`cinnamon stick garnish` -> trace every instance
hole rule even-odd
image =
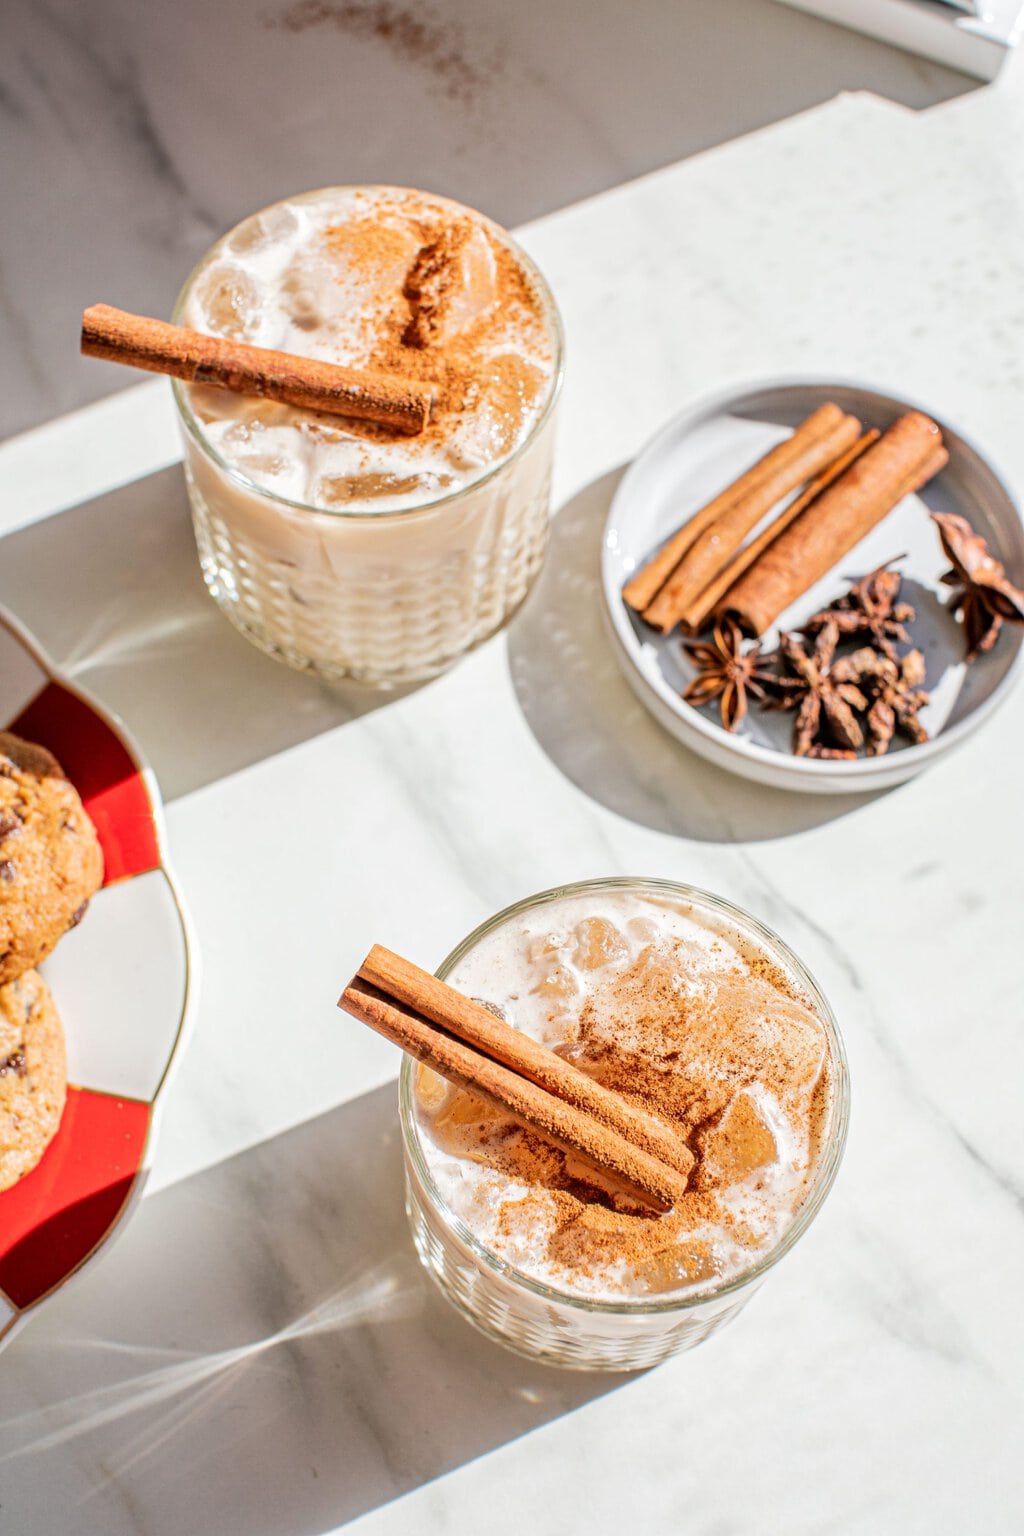
[[[817,409],[786,439],[764,455],[734,482],[692,516],[663,547],[651,561],[633,576],[623,589],[624,602],[636,611],[642,612],[649,607],[692,544],[721,514],[771,476],[777,475],[811,443],[819,440],[831,432],[844,417],[838,405],[828,402]],[[801,482],[797,477],[779,495],[787,494]]]
[[[761,555],[729,592],[720,610],[734,616],[746,631],[762,636],[776,618],[852,549],[901,499],[926,483],[949,460],[937,425],[921,412],[908,412],[897,421],[795,520]]]
[[[740,550],[723,570],[681,614],[680,625],[688,634],[697,635],[703,629],[722,598],[779,534],[805,510],[825,488],[841,475],[849,465],[880,437],[878,429],[870,429],[820,474],[812,480],[801,494],[793,499],[763,531]]]
[[[431,387],[411,379],[355,369],[213,336],[100,304],[86,309],[82,318],[81,353],[190,381],[308,409],[371,421],[407,435],[419,434],[429,422],[432,399]]]
[[[512,1030],[463,995],[430,977],[431,987],[420,989],[419,980],[427,974],[412,966],[396,974],[387,951],[374,950],[363,964],[374,974],[396,978],[401,991],[444,1015],[444,1024],[433,1021],[419,1007],[364,979],[362,967],[344,991],[338,1005],[448,1080],[468,1090],[608,1176],[634,1198],[660,1211],[668,1210],[686,1193],[686,1174],[654,1154],[644,1142],[650,1127],[636,1125],[633,1105],[619,1101],[631,1133],[629,1137],[577,1103],[562,1097],[532,1079],[538,1063],[531,1046],[541,1053],[545,1048]],[[508,1065],[454,1034],[478,1008],[501,1031],[518,1036],[518,1044],[500,1046],[510,1061],[521,1061],[521,1068]],[[568,1082],[556,1066],[551,1081]],[[555,1062],[573,1072],[571,1065],[549,1052]],[[687,1154],[674,1148],[675,1161],[682,1164]],[[654,1121],[657,1136],[664,1137],[667,1129]],[[620,1097],[602,1090],[608,1101]],[[638,1121],[652,1119],[637,1112]],[[610,1114],[604,1101],[601,1113]]]
[[[694,542],[654,601],[643,613],[645,621],[666,634],[676,626],[686,608],[722,570],[739,550],[745,538],[775,504],[795,487],[818,473],[842,454],[855,442],[861,430],[861,423],[854,416],[842,416],[835,426],[792,455],[781,469],[769,475],[731,505]]]
[[[503,1021],[489,1010],[383,946],[374,946],[360,967],[359,977],[500,1063],[573,1106],[587,1112],[624,1137],[687,1175],[693,1169],[694,1157],[681,1137],[647,1112],[634,1105],[549,1048]]]

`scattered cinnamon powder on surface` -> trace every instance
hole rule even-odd
[[[300,35],[311,29],[330,27],[351,37],[374,39],[384,45],[395,57],[426,70],[438,94],[463,106],[474,106],[491,77],[501,68],[498,59],[470,58],[459,25],[450,17],[433,16],[420,2],[414,9],[391,0],[298,0],[281,13],[264,19],[264,25]]]

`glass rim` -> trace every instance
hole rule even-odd
[[[658,878],[615,876],[567,883],[545,890],[509,905],[480,924],[447,955],[434,974],[442,981],[477,942],[515,916],[555,900],[613,889],[665,893],[717,911],[770,946],[810,998],[825,1028],[831,1051],[834,1083],[819,1162],[810,1186],[790,1225],[773,1247],[727,1282],[656,1300],[629,1297],[614,1301],[580,1295],[537,1279],[495,1255],[445,1201],[431,1176],[417,1131],[414,1101],[414,1070],[418,1063],[404,1054],[399,1081],[399,1110],[404,1149],[423,1191],[462,1245],[491,1272],[544,1300],[588,1313],[631,1316],[682,1312],[728,1296],[759,1280],[791,1249],[813,1221],[835,1181],[847,1140],[850,1100],[849,1067],[845,1046],[834,1013],[812,974],[784,940],[747,911],[703,888]]]
[[[484,214],[442,194],[419,193],[429,199],[458,208],[483,221],[521,263],[540,296],[553,343],[554,369],[542,412],[519,443],[475,479],[414,506],[375,512],[360,503],[353,508],[326,508],[280,494],[259,484],[228,461],[208,440],[189,403],[187,382],[171,379],[172,392],[180,421],[201,451],[217,469],[246,492],[295,512],[333,518],[382,522],[431,514],[485,485],[518,460],[539,435],[552,416],[561,392],[565,368],[565,336],[559,308],[547,280],[531,257],[508,231]],[[328,186],[280,199],[242,218],[213,243],[190,271],[175,300],[170,321],[179,325],[186,300],[195,284],[240,225],[277,207],[310,201],[329,193],[382,192],[401,194],[417,193],[417,189],[386,184],[367,183]]]

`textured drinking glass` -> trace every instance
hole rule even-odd
[[[190,405],[188,387],[177,380],[173,386],[183,438],[185,475],[202,570],[208,591],[231,622],[253,643],[279,660],[330,679],[352,679],[380,686],[398,685],[430,677],[501,628],[523,601],[541,565],[547,542],[556,407],[563,370],[562,330],[555,302],[541,274],[517,244],[502,230],[502,240],[531,279],[543,309],[553,349],[552,375],[540,414],[521,444],[466,486],[407,509],[377,512],[356,504],[326,510],[280,496],[252,481],[214,449]],[[178,323],[190,294],[219,255],[230,233],[205,256],[187,280],[174,308]]]
[[[417,1254],[444,1294],[468,1320],[491,1338],[530,1358],[581,1370],[629,1370],[645,1368],[702,1341],[736,1316],[773,1266],[795,1244],[815,1216],[834,1181],[845,1144],[849,1107],[849,1078],[845,1052],[832,1011],[811,976],[784,942],[745,912],[704,891],[668,881],[617,878],[572,884],[540,893],[502,911],[471,933],[443,962],[436,974],[444,980],[483,937],[528,911],[567,897],[623,891],[682,901],[724,916],[739,932],[750,936],[805,991],[827,1035],[832,1087],[817,1164],[803,1200],[779,1242],[738,1275],[676,1296],[599,1301],[553,1288],[522,1273],[492,1253],[447,1206],[434,1182],[423,1150],[415,1103],[415,1063],[406,1055],[400,1077],[400,1113],[404,1144],[407,1211]]]

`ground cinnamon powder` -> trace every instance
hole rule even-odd
[[[813,1170],[830,1101],[830,1068],[824,1040],[806,1027],[810,1005],[783,971],[755,951],[736,969],[721,972],[703,986],[689,978],[685,986],[661,948],[651,945],[614,978],[612,994],[582,1002],[572,1037],[558,1049],[602,1082],[676,1129],[696,1159],[687,1193],[672,1211],[657,1217],[626,1200],[597,1173],[459,1089],[430,1123],[431,1136],[446,1150],[484,1162],[530,1190],[525,1199],[508,1198],[499,1205],[497,1236],[513,1242],[531,1227],[549,1232],[546,1258],[570,1287],[577,1277],[593,1278],[610,1266],[629,1272],[630,1289],[658,1293],[717,1278],[720,1265],[707,1229],[725,1233],[733,1244],[756,1246],[763,1240],[750,1224],[744,1201],[723,1202],[723,1191],[736,1180],[756,1203],[762,1174],[782,1154],[745,1086],[750,1084],[788,1106],[787,1113],[811,1149],[803,1183]],[[793,1028],[776,1030],[765,1020],[788,1018]]]
[[[487,412],[489,461],[498,461],[516,444],[523,420],[551,384],[550,366],[537,366],[516,350],[517,340],[528,337],[530,354],[550,365],[550,345],[542,300],[526,272],[491,226],[409,195],[391,203],[382,200],[378,188],[367,194],[367,212],[325,230],[322,237],[328,258],[334,258],[345,281],[365,279],[367,294],[374,297],[366,305],[367,367],[431,384],[435,393],[431,422],[417,441],[426,447],[449,441],[467,412]],[[387,440],[388,430],[366,423],[346,423],[346,433],[373,441]],[[483,301],[481,309],[462,324],[458,307],[466,298],[467,287]]]

